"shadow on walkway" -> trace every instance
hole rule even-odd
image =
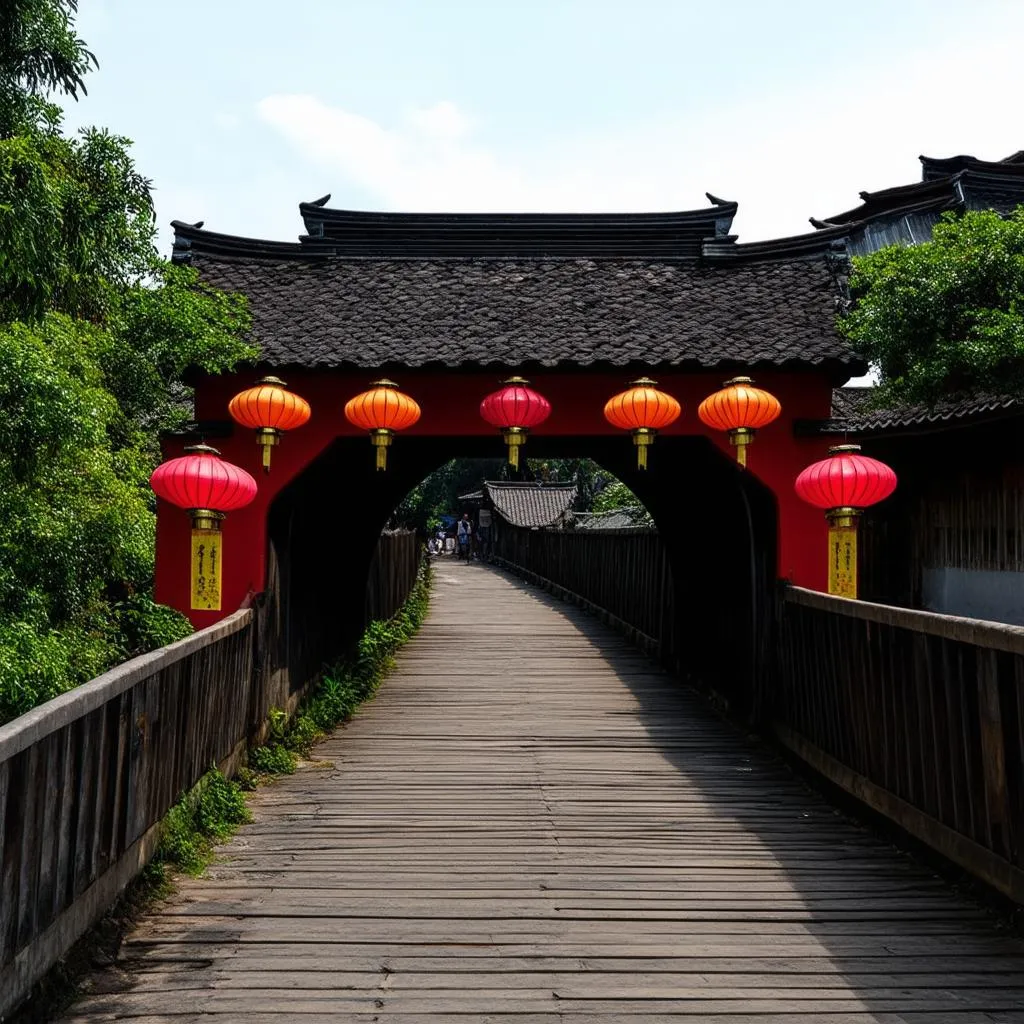
[[[660,670],[597,621],[508,575],[478,564],[440,564],[429,618],[374,702],[316,751],[319,761],[255,795],[254,822],[229,843],[208,878],[184,881],[177,897],[147,919],[67,1020],[263,1020],[418,1022],[514,1021],[518,1024],[695,1021],[854,1024],[869,1022],[1024,1022],[1024,944],[1000,932],[994,919],[905,856],[837,813],[769,753],[706,708],[700,696]]]

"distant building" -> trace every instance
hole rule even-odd
[[[862,255],[892,244],[915,244],[930,239],[934,227],[944,212],[991,209],[1005,215],[1024,202],[1024,151],[1019,151],[999,161],[982,161],[968,155],[939,159],[921,156],[922,181],[875,192],[861,191],[861,206],[823,219],[810,218],[810,223],[826,237],[845,244],[850,255]]]
[[[547,484],[540,482],[484,482],[482,490],[459,496],[458,500],[465,505],[471,505],[492,511],[498,520],[498,526],[502,520],[512,526],[528,528],[561,527],[572,518],[572,507],[578,491],[574,484]]]

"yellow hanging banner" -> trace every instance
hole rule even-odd
[[[222,568],[222,535],[220,531],[193,529],[191,537],[191,609],[217,611],[221,610]]]
[[[829,594],[857,599],[857,525],[855,520],[853,525],[831,525],[829,529],[829,566],[828,589]]]

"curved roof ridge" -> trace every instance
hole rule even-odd
[[[338,255],[654,255],[699,258],[703,239],[727,237],[739,204],[713,198],[710,206],[696,210],[649,212],[407,212],[351,210],[325,207],[320,201],[299,204],[309,241],[333,244]]]
[[[742,243],[737,241],[735,236],[704,241],[702,248],[703,255],[716,263],[734,260],[773,260],[824,257],[845,252],[845,241],[850,232],[847,225],[819,222],[823,226],[817,230],[784,237]]]
[[[220,256],[243,257],[301,258],[326,254],[322,247],[310,246],[299,241],[291,242],[263,239],[210,231],[202,228],[202,220],[197,225],[175,220],[170,223],[175,233],[172,248],[172,261],[180,263],[190,262],[194,251]]]
[[[956,173],[920,182],[874,191],[860,191],[862,202],[860,206],[820,220],[829,224],[844,224],[852,228],[872,218],[887,215],[896,215],[934,208],[950,208],[962,202],[962,197],[956,186],[961,174]]]
[[[922,179],[926,181],[961,171],[969,171],[1009,178],[1024,178],[1024,165],[1021,161],[1021,156],[1019,152],[999,160],[991,161],[983,160],[968,154],[960,154],[945,158],[936,158],[923,155],[919,156],[922,167]]]

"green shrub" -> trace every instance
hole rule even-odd
[[[257,771],[266,774],[290,774],[294,772],[297,764],[297,757],[295,753],[280,743],[275,742],[255,749],[251,753],[249,759],[250,766]]]
[[[224,777],[222,773],[214,767],[169,811],[163,822],[161,838],[155,859],[157,865],[172,865],[190,874],[198,874],[204,869],[211,856],[213,843],[228,838],[239,825],[250,821],[250,815],[240,786]]]
[[[237,825],[250,821],[250,816],[241,788],[235,783],[228,780],[218,771],[211,771],[206,778],[208,783],[201,789],[196,814],[196,822],[199,832],[212,839],[221,840],[232,834]]]

